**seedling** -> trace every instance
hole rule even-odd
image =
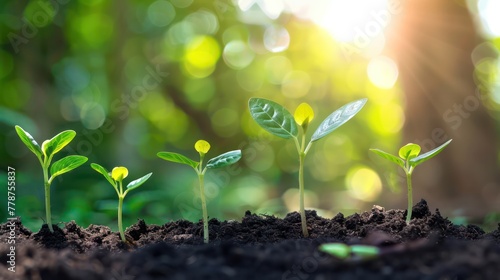
[[[103,167],[95,163],[91,163],[91,167],[96,171],[104,176],[108,182],[112,185],[116,192],[118,196],[118,226],[121,239],[124,243],[126,240],[124,233],[122,219],[122,215],[123,201],[128,192],[139,187],[149,179],[152,174],[151,172],[146,175],[129,183],[126,187],[125,192],[123,186],[123,181],[128,175],[128,169],[124,167],[117,167],[113,168],[111,174]]]
[[[371,149],[369,150],[384,158],[400,166],[405,172],[407,181],[408,195],[408,207],[407,214],[406,223],[410,222],[412,214],[412,207],[413,203],[412,194],[412,184],[411,177],[414,170],[416,166],[430,159],[440,153],[452,140],[452,138],[440,146],[426,153],[419,155],[421,148],[420,146],[416,144],[410,143],[400,148],[399,153],[399,158],[393,155],[378,149]]]
[[[76,135],[76,132],[72,130],[67,130],[58,134],[51,139],[43,142],[41,148],[39,145],[29,133],[24,130],[19,126],[16,125],[15,128],[17,133],[21,140],[37,157],[42,167],[44,182],[45,197],[46,219],[47,224],[50,231],[53,232],[50,207],[50,185],[56,177],[72,170],[83,164],[88,160],[86,156],[74,155],[67,156],[51,164],[53,156],[71,142]],[[49,167],[50,169],[50,178],[49,175]]]
[[[285,139],[293,138],[299,157],[299,204],[302,230],[304,237],[309,237],[304,207],[304,169],[303,171],[305,157],[311,147],[312,143],[324,137],[345,123],[358,113],[367,101],[367,99],[362,99],[346,104],[328,116],[319,126],[314,133],[306,147],[305,142],[305,137],[309,124],[314,119],[314,113],[311,107],[306,103],[300,104],[296,110],[293,117],[283,106],[270,100],[259,98],[251,98],[249,101],[249,107],[252,118],[263,128],[272,134]],[[302,135],[299,142],[297,123],[302,129]]]
[[[180,154],[171,152],[160,152],[156,155],[163,160],[189,165],[194,169],[198,176],[203,216],[204,240],[205,244],[209,242],[208,219],[204,187],[204,175],[208,168],[209,169],[219,168],[231,165],[237,162],[241,157],[241,150],[235,150],[222,154],[207,161],[206,167],[203,167],[203,161],[206,154],[210,149],[210,144],[204,140],[198,140],[195,144],[195,150],[199,153],[200,157],[199,162],[194,161]]]
[[[379,248],[375,246],[363,245],[348,245],[341,243],[326,243],[319,246],[319,250],[329,254],[341,260],[365,260],[377,257],[381,253]]]

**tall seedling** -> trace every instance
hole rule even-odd
[[[314,113],[311,107],[306,103],[300,104],[293,115],[282,106],[272,101],[261,98],[251,98],[249,101],[249,108],[252,118],[263,128],[276,136],[286,139],[293,139],[299,156],[299,204],[302,230],[304,237],[309,237],[307,226],[304,205],[304,163],[305,157],[314,142],[324,137],[345,123],[358,113],[363,107],[368,99],[364,98],[347,104],[332,113],[321,123],[312,136],[307,145],[305,137],[309,124],[314,119]],[[299,132],[298,125],[302,130],[302,134],[300,140],[298,136]]]

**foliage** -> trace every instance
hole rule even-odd
[[[236,150],[230,151],[208,160],[206,166],[203,168],[203,161],[205,156],[211,148],[210,144],[204,140],[198,140],[194,146],[195,150],[199,153],[200,157],[199,162],[196,162],[180,154],[171,152],[161,152],[157,153],[158,157],[167,161],[189,165],[194,169],[198,176],[203,215],[204,237],[204,242],[208,244],[209,239],[208,216],[206,202],[204,184],[204,176],[207,169],[211,169],[225,167],[233,164],[239,161],[241,157],[241,150]]]
[[[50,186],[54,179],[58,176],[68,172],[78,167],[83,164],[88,160],[87,157],[76,155],[67,156],[51,164],[53,156],[71,142],[76,135],[76,132],[71,130],[64,131],[58,134],[49,140],[45,140],[40,147],[36,140],[27,132],[16,124],[15,129],[22,142],[27,146],[29,150],[33,152],[38,159],[42,168],[44,179],[45,200],[46,216],[46,221],[51,232],[53,231],[50,207]],[[49,167],[50,169],[50,178],[49,175]]]
[[[376,257],[380,254],[380,250],[377,246],[361,245],[349,245],[342,243],[326,243],[319,246],[319,250],[329,254],[341,260],[363,260],[370,259]]]
[[[123,242],[126,242],[123,226],[122,217],[123,201],[128,192],[139,187],[149,179],[152,174],[153,173],[149,173],[142,177],[138,179],[132,181],[127,185],[124,191],[123,185],[123,181],[128,175],[128,169],[125,167],[114,167],[110,174],[105,168],[100,165],[95,163],[91,163],[91,167],[96,171],[104,176],[107,181],[112,185],[116,192],[118,196],[119,201],[118,206],[118,225],[120,236]]]
[[[249,107],[252,118],[263,128],[276,136],[286,139],[293,138],[299,157],[299,203],[301,219],[302,231],[305,237],[309,236],[307,226],[304,205],[304,160],[313,142],[318,140],[324,137],[348,121],[361,110],[368,99],[361,99],[347,104],[336,110],[325,119],[323,121],[315,131],[307,145],[305,145],[307,128],[314,117],[313,109],[307,103],[303,103],[298,106],[293,116],[282,106],[275,102],[261,98],[251,98],[249,101]],[[297,124],[302,128],[302,135],[299,143],[298,130]]]
[[[411,177],[414,170],[416,166],[430,159],[440,153],[452,140],[452,138],[446,142],[438,147],[426,153],[419,155],[421,148],[420,146],[416,144],[410,143],[400,148],[399,153],[400,158],[378,149],[369,149],[374,153],[396,164],[402,168],[405,172],[407,178],[408,198],[408,206],[406,222],[409,223],[411,219],[413,202],[412,197],[412,186]]]

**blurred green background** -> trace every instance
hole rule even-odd
[[[2,165],[1,182],[6,182],[7,165],[16,168],[16,213],[30,229],[39,230],[45,216],[41,167],[35,157],[15,135],[14,125],[19,124],[40,143],[66,128],[77,131],[76,139],[55,158],[70,154],[81,154],[111,170],[115,166],[126,166],[129,170],[128,181],[153,171],[151,179],[139,189],[132,192],[125,198],[124,223],[127,227],[141,217],[148,223],[162,224],[177,219],[196,221],[202,217],[196,175],[190,167],[166,162],[156,157],[158,151],[174,151],[196,159],[198,155],[193,146],[197,139],[205,139],[213,145],[207,157],[213,157],[228,150],[242,149],[243,160],[234,167],[206,172],[209,217],[221,219],[241,219],[245,210],[265,214],[283,215],[298,208],[297,178],[298,162],[294,143],[268,134],[251,119],[247,107],[249,97],[268,98],[282,104],[292,113],[301,102],[308,102],[317,113],[309,135],[325,117],[347,102],[366,97],[370,100],[359,114],[331,135],[314,144],[306,160],[306,207],[329,217],[339,212],[346,214],[369,210],[372,204],[383,204],[396,197],[405,197],[406,189],[394,194],[402,185],[396,167],[368,153],[368,149],[374,147],[396,153],[401,143],[401,132],[405,123],[403,90],[398,79],[398,65],[383,51],[385,42],[379,42],[389,27],[385,27],[368,46],[360,46],[362,39],[355,29],[362,23],[348,21],[358,15],[376,8],[363,1],[344,7],[339,0],[330,11],[328,1],[196,1],[190,0],[122,1],[82,0],[38,1],[2,1],[0,23],[1,36],[0,101],[0,150]],[[93,171],[88,164],[61,176],[52,185],[52,213],[54,222],[75,220],[79,225],[100,224],[116,229],[117,194],[102,176]],[[500,66],[496,58],[488,61],[488,70],[477,74],[478,85],[495,86],[485,102],[491,115],[498,116],[500,100],[498,73]],[[480,3],[469,1],[469,7],[480,24],[493,23],[493,15],[481,14]],[[482,30],[491,50],[500,49],[499,33],[494,33]],[[1,187],[0,218],[6,219],[6,187]]]

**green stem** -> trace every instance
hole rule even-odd
[[[123,242],[127,242],[126,241],[123,228],[122,216],[122,212],[124,196],[120,195],[119,197],[118,212],[118,225],[120,236]]]
[[[406,222],[407,224],[410,222],[412,214],[412,208],[413,204],[412,195],[412,189],[411,172],[407,172],[407,180],[408,192],[407,197],[408,195],[408,206]]]
[[[308,237],[309,235],[307,227],[307,223],[306,218],[304,206],[304,161],[306,153],[300,152],[299,157],[299,208],[301,219],[301,223],[303,235],[304,237]]]
[[[45,196],[46,217],[48,227],[50,231],[50,232],[54,232],[51,219],[50,202],[50,183],[48,179],[48,167],[43,167],[44,184]]]
[[[203,220],[203,227],[204,243],[208,243],[209,241],[208,219],[208,217],[206,203],[204,191],[204,174],[199,172],[198,176],[199,180],[200,192],[200,196],[202,204]]]

